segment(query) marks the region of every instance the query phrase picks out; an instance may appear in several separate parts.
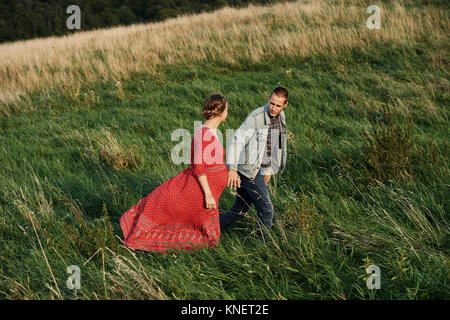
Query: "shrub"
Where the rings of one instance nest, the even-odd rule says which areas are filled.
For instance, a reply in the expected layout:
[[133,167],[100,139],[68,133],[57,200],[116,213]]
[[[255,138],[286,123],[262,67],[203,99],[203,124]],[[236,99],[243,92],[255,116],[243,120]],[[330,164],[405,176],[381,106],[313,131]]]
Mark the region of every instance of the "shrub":
[[369,179],[385,180],[398,179],[404,178],[410,176],[411,172],[411,163],[410,163],[412,148],[411,136],[412,118],[410,118],[405,129],[400,126],[395,124],[390,109],[385,107],[383,110],[383,116],[381,120],[371,120],[371,133],[366,131],[362,134],[363,142],[363,156],[366,162],[367,172]]

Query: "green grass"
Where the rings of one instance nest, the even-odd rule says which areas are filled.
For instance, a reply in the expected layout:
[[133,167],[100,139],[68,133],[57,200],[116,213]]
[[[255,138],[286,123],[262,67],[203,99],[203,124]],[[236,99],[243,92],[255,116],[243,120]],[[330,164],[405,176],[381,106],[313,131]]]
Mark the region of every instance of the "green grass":
[[[81,89],[79,97],[70,97],[58,92],[36,92],[32,98],[33,107],[0,119],[0,205],[0,296],[4,299],[45,299],[61,297],[65,299],[441,299],[450,299],[449,175],[448,158],[449,117],[448,70],[446,62],[432,68],[431,58],[436,49],[448,49],[448,44],[428,43],[424,40],[402,48],[394,43],[377,43],[367,48],[357,48],[334,55],[321,55],[256,63],[243,59],[240,64],[230,65],[216,61],[160,67],[157,73],[141,73],[122,83],[123,92],[112,82],[100,83],[94,87]],[[120,215],[163,182],[181,172],[188,165],[175,165],[170,160],[171,149],[177,144],[169,139],[176,128],[186,128],[193,134],[193,122],[201,120],[202,103],[209,94],[220,91],[230,102],[228,119],[220,129],[237,128],[252,110],[266,103],[270,90],[279,85],[288,87],[291,101],[285,111],[289,133],[288,158],[285,172],[271,180],[270,192],[275,209],[275,227],[268,240],[261,242],[254,234],[257,213],[252,209],[248,218],[222,234],[219,246],[205,250],[167,254],[129,251],[121,243],[122,234],[119,224]],[[387,150],[394,152],[404,147],[407,157],[403,170],[385,173],[388,158],[376,157]],[[376,263],[381,269],[381,290],[367,290],[365,267]],[[73,291],[66,288],[66,267],[77,264],[81,270],[81,290]],[[121,147],[118,154],[104,149],[107,139],[101,134],[106,127]],[[219,210],[225,212],[235,200],[227,188],[220,199]],[[411,118],[411,124],[406,146],[393,139],[405,132]],[[374,132],[385,132],[386,142],[377,144]],[[391,110],[392,129],[382,108]],[[365,149],[370,138],[375,142],[373,148]]]

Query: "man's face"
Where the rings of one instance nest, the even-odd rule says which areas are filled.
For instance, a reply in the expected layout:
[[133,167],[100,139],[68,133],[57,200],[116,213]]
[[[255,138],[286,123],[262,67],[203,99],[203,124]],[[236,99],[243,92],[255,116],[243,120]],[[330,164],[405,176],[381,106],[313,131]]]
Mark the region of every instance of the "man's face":
[[278,116],[281,112],[287,105],[288,103],[284,97],[281,97],[273,93],[269,100],[269,112],[272,117]]

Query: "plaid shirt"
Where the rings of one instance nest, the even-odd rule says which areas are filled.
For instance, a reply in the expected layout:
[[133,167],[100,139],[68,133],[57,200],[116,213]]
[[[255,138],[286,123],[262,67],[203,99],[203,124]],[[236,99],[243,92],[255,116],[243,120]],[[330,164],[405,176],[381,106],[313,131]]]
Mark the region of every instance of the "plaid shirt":
[[267,140],[266,147],[262,161],[262,165],[263,167],[267,167],[271,165],[271,156],[272,150],[273,144],[272,146],[272,141],[276,141],[275,139],[279,138],[281,128],[280,121],[280,117],[279,115],[275,117],[270,117],[270,127],[269,125]]

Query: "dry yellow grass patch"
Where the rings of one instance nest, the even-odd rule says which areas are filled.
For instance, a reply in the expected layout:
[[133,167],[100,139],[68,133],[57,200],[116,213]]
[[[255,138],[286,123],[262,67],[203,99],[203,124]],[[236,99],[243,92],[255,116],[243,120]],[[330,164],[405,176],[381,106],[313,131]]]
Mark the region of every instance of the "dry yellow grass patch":
[[117,171],[125,167],[137,167],[139,161],[136,155],[137,146],[130,147],[124,144],[116,138],[112,132],[105,128],[102,128],[100,132],[85,133],[85,139],[89,139],[89,146],[84,151],[80,150],[81,155],[97,163],[103,162],[113,169]]
[[233,64],[243,58],[255,61],[282,56],[306,56],[324,52],[333,54],[339,50],[355,46],[370,46],[376,40],[393,40],[400,44],[425,37],[437,41],[447,41],[448,16],[434,7],[407,11],[400,2],[382,10],[382,30],[370,30],[366,28],[367,8],[355,0],[352,5],[334,5],[318,0],[308,2],[300,1],[269,6],[251,6],[242,9],[226,8],[214,12],[188,16],[183,16],[159,23],[137,24],[129,26],[75,33],[69,36],[29,40],[0,45],[0,104],[13,104],[33,91],[60,89],[69,95],[82,84],[89,84],[97,81],[127,79],[135,72],[152,72],[157,65],[210,60],[219,60]]

